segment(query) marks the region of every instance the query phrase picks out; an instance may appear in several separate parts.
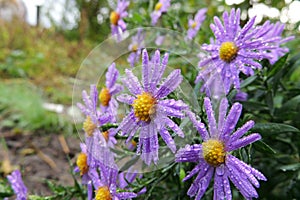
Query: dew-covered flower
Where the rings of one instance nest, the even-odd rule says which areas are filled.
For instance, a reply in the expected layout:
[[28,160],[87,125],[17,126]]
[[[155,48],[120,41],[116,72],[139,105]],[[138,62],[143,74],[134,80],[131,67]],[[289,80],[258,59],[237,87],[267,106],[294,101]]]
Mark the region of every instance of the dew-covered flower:
[[246,199],[250,199],[259,197],[254,187],[259,187],[259,183],[258,180],[266,180],[265,176],[260,172],[232,155],[231,152],[248,145],[262,138],[257,132],[243,137],[244,134],[254,126],[254,121],[248,121],[241,127],[235,131],[234,130],[240,116],[242,108],[242,105],[238,103],[233,104],[226,118],[226,116],[228,105],[227,99],[222,99],[219,108],[218,124],[216,121],[211,102],[207,96],[204,100],[204,106],[207,114],[208,122],[208,131],[202,122],[196,120],[195,115],[191,112],[187,113],[192,122],[197,129],[203,140],[202,144],[188,145],[177,152],[176,157],[176,162],[194,162],[197,164],[194,168],[183,180],[185,181],[198,174],[188,191],[188,195],[192,197],[196,195],[196,199],[200,199],[204,194],[213,176],[214,176],[214,200],[222,199],[231,200],[232,197],[229,180],[230,180]]
[[[105,135],[101,133],[99,128],[103,125],[109,122],[111,122],[112,118],[112,113],[108,112],[106,113],[102,113],[98,104],[98,91],[95,85],[91,85],[90,88],[90,97],[85,90],[82,92],[82,96],[84,104],[84,105],[80,103],[77,103],[77,105],[85,116],[86,116],[86,118],[83,124],[83,128],[86,134],[86,140],[89,138],[93,138],[94,134],[98,134],[103,136],[99,137],[101,138],[102,143],[106,143]],[[87,144],[87,146],[92,146],[88,144]]]
[[157,2],[156,4],[153,12],[151,13],[152,25],[155,25],[163,13],[167,12],[167,11],[171,4],[170,3],[171,0],[159,0],[158,4]]
[[277,37],[279,38],[279,41],[275,43],[276,47],[269,50],[267,50],[271,56],[268,58],[271,64],[274,64],[280,57],[289,52],[289,49],[286,47],[281,47],[281,45],[295,38],[293,37],[295,36],[290,36],[285,38],[281,38],[282,33],[284,29],[285,25],[278,22],[274,24],[270,24],[270,23],[271,22],[267,21],[262,25],[261,30],[266,30],[267,28],[266,34],[263,36],[265,39]]
[[265,37],[268,30],[273,28],[269,26],[265,29],[266,26],[254,27],[255,17],[251,18],[243,28],[240,27],[240,10],[232,9],[229,15],[227,11],[223,13],[223,25],[219,17],[214,17],[214,24],[210,25],[216,39],[212,44],[203,44],[202,49],[208,52],[209,56],[205,59],[199,62],[200,71],[195,82],[197,83],[201,80],[207,80],[207,77],[214,77],[216,73],[220,73],[224,84],[225,93],[228,93],[232,85],[238,90],[240,89],[240,82],[239,73],[242,72],[247,76],[254,75],[254,69],[261,69],[261,64],[256,61],[263,59],[271,59],[272,55],[268,52],[274,49],[276,49],[281,39],[278,35],[274,34],[270,35],[270,37]]
[[187,39],[191,40],[195,37],[199,30],[202,24],[206,17],[207,8],[205,8],[198,10],[198,12],[196,14],[194,19],[189,19],[188,24],[189,28],[187,32]]
[[123,88],[120,84],[117,84],[116,82],[119,76],[119,73],[115,66],[115,63],[112,63],[109,67],[107,72],[106,74],[106,78],[105,87],[102,88],[99,95],[100,106],[103,113],[111,113],[112,115],[112,122],[115,122],[116,120],[117,115],[118,103],[115,98],[114,96],[124,89]]
[[135,65],[135,63],[139,61],[142,49],[143,47],[144,49],[144,38],[145,36],[142,31],[143,31],[140,27],[137,32],[137,34],[132,37],[132,41],[128,48],[129,52],[130,50],[131,52],[127,60],[133,68]]
[[128,136],[127,142],[131,140],[140,128],[139,135],[139,139],[137,149],[137,153],[141,153],[141,157],[147,165],[151,165],[152,159],[156,164],[158,160],[158,132],[173,153],[176,151],[176,146],[167,128],[168,127],[181,137],[185,137],[183,133],[180,129],[177,124],[172,121],[168,116],[180,118],[184,117],[183,109],[187,109],[187,105],[180,100],[169,99],[165,99],[165,97],[177,88],[183,79],[180,69],[177,69],[171,72],[167,78],[160,84],[164,72],[168,61],[168,54],[165,54],[161,62],[160,59],[160,52],[157,50],[152,58],[150,63],[147,51],[143,49],[142,56],[142,86],[137,77],[133,74],[131,70],[125,69],[126,76],[122,81],[132,95],[119,95],[118,100],[132,106],[132,110],[123,120],[117,130],[121,130],[121,134]]
[[16,200],[26,200],[27,198],[27,189],[23,182],[21,175],[21,172],[18,170],[16,170],[12,172],[11,175],[8,175],[7,178],[10,183],[12,188],[13,188],[14,192],[15,193],[17,197]]
[[93,193],[92,177],[97,173],[96,168],[96,167],[92,165],[87,161],[91,160],[87,157],[92,155],[87,151],[87,149],[86,144],[82,143],[80,145],[81,149],[81,153],[78,156],[76,162],[76,166],[73,172],[80,173],[82,179],[81,180],[82,184],[87,186],[87,189],[88,199],[92,199]]
[[100,176],[94,176],[93,178],[93,182],[95,190],[95,196],[94,200],[114,200],[129,199],[134,198],[138,195],[132,192],[117,192],[117,186],[118,171],[117,166],[113,165],[106,165],[100,164],[99,166]]
[[117,7],[115,10],[110,13],[110,19],[112,35],[116,35],[118,36],[126,30],[126,24],[123,19],[123,18],[128,16],[127,10],[126,12],[128,5],[129,7],[130,2],[126,0],[118,0]]

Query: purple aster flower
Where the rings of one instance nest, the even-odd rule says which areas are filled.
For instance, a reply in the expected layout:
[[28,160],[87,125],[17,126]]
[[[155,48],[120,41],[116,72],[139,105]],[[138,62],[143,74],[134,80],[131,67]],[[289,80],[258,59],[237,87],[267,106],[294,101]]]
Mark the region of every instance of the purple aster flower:
[[107,123],[112,122],[112,113],[102,113],[98,106],[98,93],[97,89],[95,85],[91,85],[90,90],[90,96],[88,96],[87,92],[83,91],[82,93],[84,105],[79,103],[77,105],[86,116],[86,120],[83,124],[83,129],[85,133],[85,141],[88,157],[87,155],[88,161],[88,166],[95,166],[95,159],[92,154],[94,153],[93,148],[97,145],[103,148],[112,147],[116,142],[115,137],[116,131],[110,130],[103,132],[100,131],[101,126]]
[[207,8],[205,8],[198,10],[198,12],[196,14],[194,19],[189,19],[188,23],[189,27],[188,31],[187,32],[187,37],[190,41],[191,40],[195,37],[199,30],[202,24],[206,17]]
[[141,52],[144,47],[144,40],[145,36],[142,32],[142,28],[138,29],[138,30],[136,35],[132,37],[132,43],[129,45],[128,50],[131,51],[132,51],[129,56],[127,60],[133,68],[135,64],[135,63],[139,61]]
[[[269,59],[270,63],[273,64],[282,56],[288,52],[289,52],[289,49],[286,47],[280,47],[280,45],[294,39],[294,36],[290,36],[286,38],[281,38],[282,33],[284,29],[285,25],[278,22],[275,24],[270,24],[269,20],[268,22],[267,20],[262,27],[270,26],[270,30],[268,30],[264,36],[265,39],[277,37],[280,38],[278,42],[275,43],[276,47],[269,50],[269,52],[271,55]],[[265,29],[264,27],[263,29]]]
[[258,188],[259,184],[258,180],[266,180],[265,176],[260,172],[242,161],[233,156],[230,152],[236,150],[256,141],[262,138],[260,135],[255,133],[242,137],[246,132],[254,126],[254,121],[249,121],[235,131],[234,130],[240,116],[242,109],[242,105],[238,103],[234,103],[226,118],[228,102],[225,98],[221,100],[219,110],[218,125],[216,121],[210,99],[206,97],[204,100],[204,106],[207,114],[208,122],[208,131],[202,122],[196,120],[196,118],[194,114],[190,112],[187,113],[195,127],[196,127],[203,140],[202,144],[187,145],[186,147],[179,150],[176,155],[176,162],[193,162],[197,163],[193,170],[183,179],[185,181],[198,174],[188,191],[188,195],[192,197],[196,195],[196,199],[200,199],[204,194],[214,174],[214,199],[224,199],[231,200],[232,197],[229,180],[230,180],[246,199],[258,198],[258,195],[254,187],[254,186]]
[[171,4],[170,3],[171,0],[159,0],[159,1],[155,6],[154,11],[151,13],[152,25],[155,25],[162,14],[163,13],[167,12],[167,11]]
[[79,173],[80,173],[82,180],[82,184],[87,186],[87,191],[88,199],[91,200],[93,195],[93,190],[92,179],[95,175],[97,173],[96,168],[93,167],[95,166],[90,165],[88,157],[92,155],[87,151],[87,149],[86,144],[82,143],[80,145],[81,149],[81,153],[78,156],[76,161],[76,165],[77,165],[74,170],[74,172]]
[[239,91],[240,85],[239,73],[241,72],[248,76],[253,75],[254,73],[254,69],[259,69],[263,66],[256,60],[266,59],[270,59],[271,55],[266,51],[277,48],[277,44],[280,40],[279,36],[266,38],[264,36],[272,27],[268,26],[254,27],[255,17],[250,19],[248,23],[242,28],[240,26],[240,10],[232,9],[229,15],[227,11],[223,13],[223,17],[224,25],[218,17],[214,17],[215,24],[211,24],[211,28],[216,38],[216,41],[210,44],[205,44],[201,47],[206,51],[210,53],[209,57],[199,62],[199,66],[201,69],[195,82],[207,79],[207,77],[214,77],[216,73],[220,73],[223,81],[226,95],[229,91],[232,84]]
[[7,178],[10,183],[12,188],[13,188],[14,192],[17,196],[16,200],[26,200],[27,198],[27,189],[23,182],[21,175],[21,172],[18,170],[16,170],[12,172],[11,175],[8,175]]
[[110,19],[112,35],[116,35],[119,37],[126,29],[126,24],[123,19],[123,18],[128,16],[128,14],[126,10],[130,3],[129,1],[125,0],[118,0],[117,6],[116,10],[112,11],[110,15]]
[[131,70],[125,69],[126,76],[123,80],[123,82],[133,96],[129,95],[119,95],[118,100],[132,106],[133,108],[129,114],[124,118],[118,128],[122,132],[121,135],[127,135],[128,137],[127,141],[130,141],[138,131],[140,129],[137,149],[137,153],[141,153],[141,157],[147,165],[150,165],[152,159],[156,165],[158,158],[158,131],[162,138],[174,154],[176,150],[176,146],[167,128],[168,127],[181,137],[185,137],[183,133],[179,128],[168,116],[180,118],[184,117],[183,110],[187,109],[188,106],[180,100],[177,101],[173,99],[162,99],[165,97],[177,88],[181,82],[183,78],[179,69],[172,71],[170,75],[159,85],[168,62],[168,54],[165,54],[161,62],[160,59],[160,52],[157,50],[152,58],[151,62],[149,62],[148,54],[146,50],[143,50],[142,55],[142,86],[137,77],[133,74]]
[[109,67],[107,72],[106,75],[106,80],[105,87],[103,87],[99,95],[99,99],[102,112],[105,113],[111,113],[112,117],[111,121],[115,123],[117,115],[118,103],[114,96],[124,89],[123,88],[120,84],[117,84],[116,82],[119,76],[119,73],[115,66],[115,63],[112,63]]
[[114,200],[127,199],[134,198],[138,195],[132,192],[117,192],[117,185],[118,171],[116,166],[114,165],[109,166],[100,164],[99,166],[100,176],[94,176],[93,178],[93,182],[95,190],[95,200],[111,200],[109,199]]

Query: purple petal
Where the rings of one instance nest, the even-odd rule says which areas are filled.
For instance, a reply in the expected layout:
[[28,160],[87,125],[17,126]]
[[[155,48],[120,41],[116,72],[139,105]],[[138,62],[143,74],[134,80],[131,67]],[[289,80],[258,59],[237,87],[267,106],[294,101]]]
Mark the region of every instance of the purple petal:
[[215,138],[218,137],[218,134],[216,122],[214,115],[214,113],[212,107],[211,102],[209,98],[205,97],[204,100],[204,105],[207,115],[208,120],[208,124],[209,130],[211,137]]
[[141,150],[142,148],[141,156],[142,160],[148,165],[150,165],[152,161],[156,164],[158,160],[158,147],[159,149],[158,143],[157,130],[155,124],[151,123],[150,124],[142,127],[140,132],[139,141],[137,149],[137,153],[139,153]]
[[201,198],[204,194],[206,190],[209,185],[211,179],[213,175],[214,169],[213,167],[212,167],[207,168],[209,169],[205,168],[199,173],[197,177],[192,184],[192,185],[188,191],[187,195],[188,194],[190,196],[194,196],[195,194],[195,189],[197,190],[197,194],[195,198],[195,199],[200,200]]
[[225,143],[228,140],[231,133],[234,130],[240,116],[242,109],[242,105],[239,103],[235,103],[231,108],[231,109],[228,115],[227,116],[222,132],[221,137]]
[[130,95],[126,94],[122,94],[118,96],[117,97],[118,102],[119,101],[130,105],[133,104],[133,103],[136,98]]
[[218,124],[218,131],[221,132],[222,132],[223,127],[225,122],[225,119],[228,107],[228,102],[226,98],[223,98],[220,103],[219,113]]
[[155,111],[163,113],[165,115],[179,118],[183,118],[184,117],[184,113],[182,111],[172,108],[162,105],[159,104],[161,103],[157,104],[157,110]]
[[199,162],[204,159],[200,158],[202,157],[202,145],[198,144],[193,144],[195,145],[187,145],[183,148],[179,149],[175,156],[175,161],[178,162]]
[[153,60],[154,69],[151,82],[151,87],[152,89],[156,88],[157,85],[161,79],[163,75],[168,62],[168,59],[169,55],[167,52],[164,56],[162,60],[162,62],[160,65],[160,53],[159,55],[158,53],[154,55]]
[[123,79],[123,82],[124,84],[132,94],[136,95],[141,94],[143,90],[139,82],[137,77],[133,74],[131,70],[125,69],[126,76],[127,77]]
[[254,126],[255,122],[251,120],[245,123],[245,124],[232,134],[228,142],[230,143],[231,142],[235,141],[241,137]]
[[182,131],[178,126],[178,125],[168,118],[165,118],[166,127],[167,125],[172,131],[173,129],[174,133],[178,135],[178,136],[183,138],[184,137],[184,133]]
[[157,98],[161,98],[166,96],[176,89],[180,84],[182,81],[183,77],[182,77],[180,69],[179,69],[172,71],[172,72],[162,84],[154,96]]
[[186,111],[187,116],[188,116],[193,124],[196,128],[197,130],[200,134],[200,135],[204,141],[208,140],[210,136],[209,135],[209,134],[206,129],[204,124],[199,121],[198,122],[195,116],[195,114],[190,111]]
[[142,83],[146,92],[149,92],[150,88],[150,76],[151,70],[149,66],[149,59],[148,54],[145,48],[142,53]]
[[238,163],[233,162],[230,156],[226,158],[226,167],[229,173],[229,177],[235,186],[241,193],[246,199],[249,198],[255,197],[256,199],[258,196],[258,195],[255,189],[245,175],[243,171],[242,174],[238,169]]
[[133,111],[131,111],[123,120],[119,126],[117,130],[117,131],[120,130],[122,131],[122,135],[125,135],[129,133],[132,128],[136,126],[136,119]]
[[163,128],[160,130],[160,134],[162,138],[167,145],[171,150],[174,154],[176,151],[176,145],[173,139],[169,133],[165,128]]
[[258,133],[254,133],[252,134],[247,136],[232,142],[232,143],[227,146],[226,148],[228,151],[232,151],[243,147],[248,145],[256,141],[261,139],[261,137]]
[[115,63],[112,63],[109,67],[107,72],[106,75],[106,86],[107,88],[111,88],[115,83],[118,77],[119,73],[115,66]]
[[199,172],[201,170],[205,171],[204,170],[204,169],[209,167],[209,166],[205,161],[201,161],[203,162],[200,162],[194,167],[192,171],[190,171],[190,173],[182,180],[185,181],[189,179]]

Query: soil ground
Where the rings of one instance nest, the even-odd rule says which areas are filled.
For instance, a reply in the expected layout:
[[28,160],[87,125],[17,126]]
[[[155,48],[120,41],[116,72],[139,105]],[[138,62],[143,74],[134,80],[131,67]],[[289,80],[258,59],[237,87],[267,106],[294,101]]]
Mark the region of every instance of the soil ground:
[[[76,136],[66,137],[55,134],[32,134],[34,133],[19,134],[13,133],[9,131],[5,131],[0,134],[5,138],[7,149],[0,145],[0,157],[5,159],[2,160],[8,159],[12,167],[17,167],[21,170],[23,179],[25,184],[28,189],[29,194],[46,195],[51,195],[51,191],[47,186],[45,180],[51,180],[57,183],[66,186],[75,184],[69,170],[73,170],[75,162],[76,156],[80,151],[80,139]],[[69,156],[70,162],[73,166],[69,166]]]

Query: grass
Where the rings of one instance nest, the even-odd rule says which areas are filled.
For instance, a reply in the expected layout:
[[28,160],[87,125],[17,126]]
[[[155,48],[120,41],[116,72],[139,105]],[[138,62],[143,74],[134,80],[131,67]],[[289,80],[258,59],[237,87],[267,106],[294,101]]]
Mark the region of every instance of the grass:
[[36,130],[43,129],[44,132],[51,131],[58,131],[66,125],[66,121],[55,113],[48,111],[43,108],[43,98],[40,90],[33,85],[28,82],[23,80],[18,79],[16,80],[12,80],[5,82],[0,82],[0,122],[0,128],[11,128],[14,130]]

